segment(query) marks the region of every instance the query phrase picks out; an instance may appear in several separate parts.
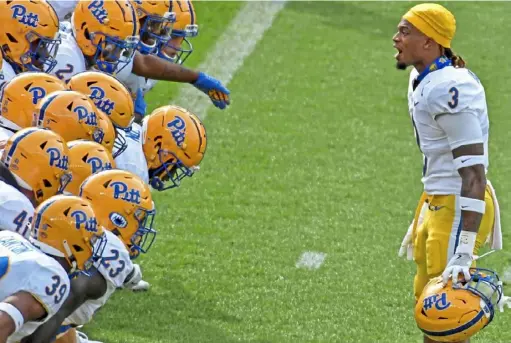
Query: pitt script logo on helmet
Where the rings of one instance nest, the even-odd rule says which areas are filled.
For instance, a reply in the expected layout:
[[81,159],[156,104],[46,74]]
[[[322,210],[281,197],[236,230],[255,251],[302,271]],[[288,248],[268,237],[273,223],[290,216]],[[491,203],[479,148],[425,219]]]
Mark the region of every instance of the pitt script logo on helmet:
[[97,224],[96,216],[89,201],[75,196],[58,195],[50,198],[36,208],[32,225],[32,243],[46,254],[56,257],[64,258],[71,268],[69,275],[73,277],[81,273],[89,276],[89,271],[93,265],[101,260],[106,244],[106,239],[102,227]]
[[105,97],[105,92],[101,87],[95,86],[91,86],[90,88],[92,92],[89,97],[95,102],[97,108],[102,111],[107,115],[111,115],[113,110],[115,106],[115,103],[111,100]]
[[114,199],[121,199],[128,202],[135,204],[140,204],[141,198],[140,191],[136,189],[132,188],[130,189],[126,183],[119,181],[111,182],[110,186],[113,190]]
[[11,64],[17,73],[25,71],[37,71],[50,72],[57,64],[55,58],[60,41],[59,30],[59,21],[56,13],[50,4],[45,0],[34,0],[28,1],[22,0],[0,1],[0,21],[2,24],[2,32],[0,32],[0,43],[4,56]]
[[1,125],[6,127],[14,131],[27,127],[32,126],[33,118],[36,107],[39,103],[46,95],[55,91],[68,89],[65,83],[54,76],[45,73],[37,72],[25,72],[15,76],[11,81],[7,83],[0,94],[2,113],[0,120]]
[[451,278],[444,288],[441,276],[433,279],[427,284],[417,302],[415,309],[415,319],[418,326],[425,335],[435,341],[444,342],[454,342],[467,340],[486,326],[492,321],[494,314],[494,307],[500,300],[502,296],[502,284],[495,272],[486,269],[472,268],[471,273],[471,279],[453,284]]

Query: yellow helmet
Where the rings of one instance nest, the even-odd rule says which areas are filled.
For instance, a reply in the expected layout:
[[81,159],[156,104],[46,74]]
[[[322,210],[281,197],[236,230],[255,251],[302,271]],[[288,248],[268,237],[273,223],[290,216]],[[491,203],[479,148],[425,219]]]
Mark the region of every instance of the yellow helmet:
[[[98,127],[101,129],[103,136],[100,144],[104,146],[108,151],[113,153],[114,159],[118,154],[114,153],[113,152],[115,146],[117,146],[116,143],[119,139],[115,138],[121,135],[116,135],[116,131],[111,121],[107,115],[100,111],[97,112],[98,122]],[[125,143],[125,140],[121,139],[120,141]],[[124,143],[124,149],[128,146]]]
[[152,226],[155,213],[155,209],[149,186],[133,173],[127,171],[114,169],[100,172],[90,176],[83,182],[80,188],[80,195],[91,202],[100,224],[106,229],[112,232],[122,240],[130,253],[134,257],[149,250],[154,241],[156,233]]
[[108,115],[114,126],[124,130],[129,130],[134,120],[134,106],[133,99],[127,87],[111,75],[102,72],[92,71],[87,71],[75,75],[68,81],[68,85],[71,90],[79,92],[89,96],[99,110]]
[[166,42],[162,42],[158,51],[158,56],[173,63],[183,64],[193,51],[193,46],[189,39],[198,36],[197,16],[191,0],[172,0],[171,11],[175,13],[175,22],[171,34],[171,38]]
[[81,272],[87,274],[91,267],[101,259],[106,243],[106,239],[102,227],[97,224],[97,219],[90,202],[85,199],[75,196],[58,195],[50,198],[39,205],[35,210],[32,222],[31,240],[33,244],[46,254],[66,260],[71,268],[69,273],[73,276]]
[[77,42],[83,54],[91,58],[97,68],[102,71],[112,74],[130,61],[138,43],[139,28],[138,19],[135,11],[129,0],[80,0],[76,6],[72,17],[73,32]]
[[68,169],[69,151],[63,139],[56,133],[49,130],[31,127],[19,131],[9,138],[3,151],[1,161],[11,172],[20,186],[28,190],[33,190],[36,203],[40,203],[52,196],[62,192],[71,179],[71,174]]
[[59,20],[55,11],[47,1],[43,0],[0,0],[0,21],[2,24],[2,29],[0,33],[0,45],[5,58],[13,64],[13,68],[18,72],[25,71],[37,71],[50,72],[57,64],[55,58],[60,40],[58,32],[59,30]]
[[144,118],[142,130],[143,151],[148,165],[151,186],[160,191],[179,186],[181,180],[185,177],[191,177],[198,168],[206,149],[207,141],[206,130],[199,118],[185,109],[177,106],[169,105],[157,109]]
[[66,187],[65,192],[74,195],[79,195],[79,189],[81,184],[88,176],[104,170],[109,170],[116,167],[115,162],[110,152],[103,146],[95,142],[83,140],[77,140],[66,143],[69,149],[69,169],[72,174],[72,180]]
[[171,10],[172,4],[172,0],[133,0],[132,4],[135,8],[139,19],[140,27],[140,40],[137,49],[144,54],[151,54],[156,52],[160,44],[166,43],[171,37],[172,26],[175,20],[175,15]]
[[35,122],[38,127],[51,129],[63,137],[67,141],[79,139],[85,139],[95,141],[101,143],[103,140],[104,133],[98,125],[98,112],[93,102],[87,96],[75,91],[57,91],[48,95],[36,106],[35,117]]
[[37,105],[46,95],[55,91],[66,90],[67,87],[65,83],[54,76],[40,72],[25,72],[18,75],[6,84],[0,98],[1,109],[0,124],[14,131],[31,126],[33,122],[35,109]]
[[455,342],[467,340],[486,326],[492,321],[494,314],[494,306],[499,302],[502,295],[502,285],[497,274],[491,270],[474,268],[470,270],[472,278],[467,282],[460,282],[454,285],[451,279],[444,288],[441,276],[433,279],[426,285],[415,307],[415,319],[418,326],[427,337],[439,342]]

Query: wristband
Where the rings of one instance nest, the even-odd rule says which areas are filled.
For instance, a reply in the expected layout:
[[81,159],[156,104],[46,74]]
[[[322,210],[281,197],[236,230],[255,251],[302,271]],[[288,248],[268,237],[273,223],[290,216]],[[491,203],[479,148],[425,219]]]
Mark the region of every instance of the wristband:
[[456,253],[472,255],[475,245],[477,234],[476,232],[473,232],[462,230],[459,237],[459,241],[458,245],[456,249]]
[[466,197],[460,197],[460,206],[462,211],[468,211],[477,212],[483,214],[485,213],[485,208],[486,204],[485,201]]
[[13,305],[9,303],[3,302],[1,303],[0,304],[0,311],[4,312],[10,316],[14,322],[15,326],[15,332],[19,331],[19,329],[23,326],[24,322],[24,318],[21,312]]

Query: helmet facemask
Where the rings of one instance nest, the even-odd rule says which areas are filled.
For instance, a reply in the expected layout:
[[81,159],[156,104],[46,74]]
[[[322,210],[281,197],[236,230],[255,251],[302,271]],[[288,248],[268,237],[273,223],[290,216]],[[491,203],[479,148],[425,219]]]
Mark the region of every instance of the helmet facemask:
[[[193,51],[193,46],[189,38],[197,37],[198,33],[198,25],[187,25],[184,30],[173,30],[170,38],[166,43],[161,43],[158,49],[158,57],[173,63],[183,64]],[[179,46],[172,42],[176,39],[180,42]],[[173,55],[169,55],[167,51],[173,51]]]
[[152,15],[146,15],[142,20],[142,26],[140,32],[140,39],[137,50],[143,54],[152,54],[157,52],[159,46],[166,44],[171,37],[172,29],[175,19],[175,13],[171,12],[166,12],[164,16]]
[[180,186],[181,181],[186,177],[192,177],[195,172],[199,170],[199,166],[187,167],[175,154],[170,151],[158,148],[158,157],[161,164],[159,167],[150,170],[150,183],[153,188],[159,191],[162,191]]
[[96,52],[92,58],[95,65],[99,70],[107,73],[112,74],[126,66],[132,59],[139,40],[138,36],[130,36],[123,40],[98,32],[90,34],[90,39],[96,48]]
[[29,51],[22,55],[20,59],[21,60],[23,69],[27,71],[36,71],[50,73],[57,64],[56,56],[61,40],[58,31],[53,40],[42,36],[35,32],[31,31],[25,36],[30,45]]

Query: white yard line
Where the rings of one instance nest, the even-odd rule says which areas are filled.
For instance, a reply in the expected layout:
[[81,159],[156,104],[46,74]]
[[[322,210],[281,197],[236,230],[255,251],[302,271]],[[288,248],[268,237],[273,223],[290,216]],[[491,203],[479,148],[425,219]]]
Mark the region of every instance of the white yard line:
[[[277,15],[285,7],[285,1],[251,1],[244,5],[223,33],[216,43],[213,50],[209,52],[205,60],[197,69],[206,73],[218,79],[226,85],[231,81],[237,70],[241,68],[245,60],[253,51],[257,43],[264,35],[265,31],[269,29],[272,25],[273,21]],[[208,108],[212,103],[207,96],[190,85],[183,85],[180,89],[177,98],[172,100],[171,104],[179,105],[198,115],[201,119],[205,119]],[[236,95],[234,92],[233,97],[233,101],[235,101]]]
[[326,253],[318,252],[307,251],[303,253],[302,254],[296,263],[296,268],[315,269],[319,269],[324,262],[326,258],[327,254]]

